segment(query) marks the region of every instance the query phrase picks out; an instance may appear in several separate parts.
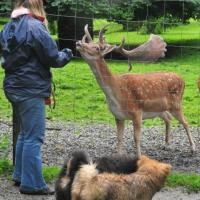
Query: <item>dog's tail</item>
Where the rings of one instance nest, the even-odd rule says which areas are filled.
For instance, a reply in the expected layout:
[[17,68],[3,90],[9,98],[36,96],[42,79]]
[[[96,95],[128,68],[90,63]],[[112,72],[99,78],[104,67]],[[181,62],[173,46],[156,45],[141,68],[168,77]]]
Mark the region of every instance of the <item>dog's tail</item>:
[[76,173],[79,169],[82,166],[80,165],[89,164],[90,162],[90,161],[86,153],[82,151],[77,151],[73,153],[72,156],[72,157],[68,163],[68,176],[72,179],[73,179]]
[[71,159],[66,161],[65,162],[59,174],[58,181],[57,179],[55,187],[56,191],[56,200],[71,200],[71,187],[76,173],[82,165],[87,164],[89,164],[89,159],[86,153],[82,151],[77,151],[73,153]]

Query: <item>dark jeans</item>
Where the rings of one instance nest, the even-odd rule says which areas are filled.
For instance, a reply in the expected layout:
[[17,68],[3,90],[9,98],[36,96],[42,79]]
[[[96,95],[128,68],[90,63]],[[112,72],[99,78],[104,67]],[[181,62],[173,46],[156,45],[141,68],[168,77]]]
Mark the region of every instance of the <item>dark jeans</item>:
[[13,176],[13,180],[21,182],[21,189],[31,190],[35,190],[42,189],[47,187],[42,174],[41,146],[43,144],[45,129],[45,106],[43,98],[31,98],[23,97],[11,94],[6,94],[7,98],[11,103],[16,113],[20,123],[20,132],[17,141],[16,149],[15,166]]

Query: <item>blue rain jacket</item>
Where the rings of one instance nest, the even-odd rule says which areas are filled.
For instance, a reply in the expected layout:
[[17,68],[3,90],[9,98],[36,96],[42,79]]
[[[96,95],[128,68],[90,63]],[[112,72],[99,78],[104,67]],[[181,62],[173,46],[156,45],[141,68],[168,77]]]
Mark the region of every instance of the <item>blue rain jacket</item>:
[[2,67],[5,69],[4,88],[5,93],[10,93],[22,96],[31,97],[49,97],[51,93],[51,81],[52,77],[50,67],[62,67],[69,62],[72,56],[71,50],[66,48],[61,51],[58,50],[57,45],[52,39],[49,33],[46,28],[42,22],[28,15],[23,15],[16,18],[10,20],[12,21],[5,25],[4,29],[0,34],[0,44],[2,51]]

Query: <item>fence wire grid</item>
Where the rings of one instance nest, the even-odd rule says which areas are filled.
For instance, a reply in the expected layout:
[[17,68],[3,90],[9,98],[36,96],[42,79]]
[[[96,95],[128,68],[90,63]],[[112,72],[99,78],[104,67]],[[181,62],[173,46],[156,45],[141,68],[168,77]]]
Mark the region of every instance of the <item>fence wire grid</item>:
[[[70,117],[69,121],[80,124],[85,122],[79,118],[77,108],[80,102],[84,101],[84,97],[80,97],[78,92],[80,85],[80,77],[82,80],[81,84],[84,88],[84,82],[88,77],[86,76],[94,76],[90,73],[83,74],[79,76],[77,74],[81,65],[78,52],[75,52],[74,57],[75,58],[70,67],[74,70],[66,71],[59,70],[61,71],[52,70],[56,78],[55,83],[57,84],[59,80],[63,81],[62,75],[67,75],[64,83],[60,84],[56,91],[56,97],[58,102],[55,110],[52,111],[53,113],[48,109],[47,117],[56,121],[60,120],[63,121],[67,120],[60,119],[60,113],[65,112],[69,112],[73,113],[73,117]],[[84,118],[88,118],[87,123],[97,124],[106,123],[113,128],[113,118],[107,108],[106,100],[98,86],[95,79],[93,77],[93,84],[97,85],[98,90],[94,91],[86,90],[90,93],[89,98],[90,102],[84,102],[85,109],[83,109],[85,113]],[[136,38],[132,38],[129,27],[136,24],[140,25],[148,22],[150,24],[156,24],[157,22],[149,18],[149,8],[147,5],[146,10],[146,19],[133,21],[129,20],[118,20],[112,21],[111,14],[108,13],[108,18],[103,20],[109,21],[109,29],[112,30],[112,27],[118,24],[126,23],[126,30],[118,30],[115,32],[110,31],[111,37],[109,37],[109,34],[105,34],[108,44],[111,40],[113,34],[118,34],[116,43],[120,44],[122,36],[126,36],[127,50],[147,41],[149,36],[148,34],[143,35],[139,33],[139,30],[135,30],[136,36],[140,36],[142,42],[135,42]],[[172,52],[168,59],[166,58],[169,63],[172,56],[173,58],[173,52],[176,51],[176,55],[184,59],[185,57],[185,51],[191,50],[192,51],[200,51],[200,22],[196,20],[197,28],[198,29],[185,31],[184,29],[170,33],[177,36],[180,43],[176,43],[170,42],[167,47]],[[66,18],[74,20],[74,34],[70,37],[59,37],[57,30],[56,30],[55,39],[59,46],[65,41],[75,43],[82,38],[77,38],[77,22],[86,20],[91,20],[94,27],[94,22],[99,20],[94,14],[90,17],[80,16],[75,9],[73,16],[61,13],[59,6],[56,13],[47,13],[47,17],[50,22],[54,21],[55,29],[59,29],[58,28],[57,22]],[[193,114],[186,114],[188,121],[191,115],[195,115],[196,122],[192,123],[195,128],[195,141],[199,146],[200,138],[200,105],[199,94],[196,83],[197,80],[193,80],[194,85],[187,92],[191,90],[196,90],[195,95],[197,99],[194,104],[190,105],[193,108],[190,110],[198,110]],[[12,115],[7,111],[11,110],[11,106],[1,94],[1,98],[4,103],[3,105],[8,108],[8,109],[0,114],[5,116],[0,122],[0,124],[7,124],[7,120]],[[120,73],[126,73],[126,62],[125,60],[119,59],[111,54],[105,61],[111,63],[114,62],[125,63],[121,66],[119,66]],[[66,105],[66,111],[62,110],[59,114],[54,114],[58,111],[57,109],[62,109],[60,101],[59,96],[62,94],[68,102],[68,96],[73,96],[71,104]],[[166,31],[171,29],[165,28],[172,24],[166,21],[165,22],[166,12],[166,5],[168,1],[164,1],[162,28],[164,40]],[[186,76],[187,72],[185,68],[188,63],[181,62],[180,66],[175,65],[172,60],[172,67],[175,66],[177,71],[182,72]],[[187,35],[195,35],[196,44],[188,44],[185,42],[187,39]],[[152,126],[145,126],[147,129],[156,126],[163,133],[164,126],[159,122],[155,121]],[[136,71],[143,73],[146,68],[144,64],[140,64],[136,64]],[[107,122],[103,119],[99,119],[97,116],[99,112],[106,112]],[[161,65],[156,71],[166,71],[165,64]],[[10,13],[6,12],[4,13],[0,13],[0,17],[10,17]],[[182,15],[184,20],[185,1],[182,1]],[[97,31],[96,34],[94,30],[94,38],[97,39],[97,34],[99,29],[103,27],[99,24],[99,28],[95,27]],[[173,23],[172,30],[174,25],[179,26],[184,25],[182,21],[178,23]],[[80,126],[74,129],[74,134],[77,134],[80,130]],[[96,109],[96,105],[99,104],[99,101],[103,104],[101,108]],[[182,138],[182,132],[180,131],[175,137]],[[3,79],[3,69],[0,72],[1,83]],[[111,7],[115,2],[111,0],[109,6]],[[1,93],[3,94],[2,83],[0,86]],[[135,63],[133,63],[133,72],[135,72]],[[165,58],[160,61],[165,63]],[[126,126],[130,126],[129,122],[127,122]],[[200,74],[200,63],[199,65],[199,76]],[[84,35],[84,30],[82,30],[82,35]],[[198,78],[197,73],[194,77]],[[155,0],[155,2],[159,2],[159,0]],[[86,106],[87,103],[91,105]],[[67,83],[71,80],[70,84]],[[88,66],[85,63],[84,66]],[[85,69],[83,66],[81,69]],[[8,123],[10,127],[12,125]],[[173,67],[171,69],[173,72]],[[128,70],[128,63],[127,68]]]

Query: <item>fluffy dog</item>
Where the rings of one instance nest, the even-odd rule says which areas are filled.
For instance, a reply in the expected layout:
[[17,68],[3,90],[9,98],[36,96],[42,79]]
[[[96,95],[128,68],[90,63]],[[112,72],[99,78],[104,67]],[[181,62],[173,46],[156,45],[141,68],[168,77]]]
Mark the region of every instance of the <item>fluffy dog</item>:
[[[118,156],[120,157],[103,158],[96,161],[96,163],[90,163],[90,161],[84,153],[78,152],[80,153],[75,153],[62,170],[57,182],[56,191],[56,196],[57,200],[128,200],[148,200],[152,199],[153,195],[162,187],[165,181],[171,170],[171,166],[170,165],[153,160],[145,156],[141,156],[138,160],[131,159],[130,157]],[[61,197],[63,193],[68,195]]]
[[90,165],[91,164],[93,165],[98,172],[99,173],[107,172],[111,172],[119,174],[129,174],[135,172],[137,169],[137,159],[132,158],[126,155],[115,155],[108,157],[103,157],[92,162],[90,158],[87,156],[85,152],[80,151],[78,152],[74,152],[69,160],[66,160],[61,170],[55,187],[56,191],[56,200],[71,200],[71,190],[73,181],[76,174],[84,164]]

